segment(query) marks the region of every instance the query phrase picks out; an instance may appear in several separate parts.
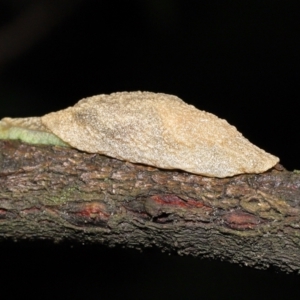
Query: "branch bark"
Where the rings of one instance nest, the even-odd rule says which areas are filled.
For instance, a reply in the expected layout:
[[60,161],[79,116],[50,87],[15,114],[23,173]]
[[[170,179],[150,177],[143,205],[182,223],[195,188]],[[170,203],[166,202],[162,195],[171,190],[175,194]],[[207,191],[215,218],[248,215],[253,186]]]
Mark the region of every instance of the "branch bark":
[[57,242],[64,240],[73,240],[85,243],[100,243],[112,246],[119,244],[140,249],[146,247],[158,247],[164,251],[175,251],[179,254],[215,258],[263,269],[273,266],[287,272],[300,272],[300,175],[277,167],[266,173],[256,175],[248,174],[222,179],[205,177],[178,171],[160,170],[152,167],[134,164],[95,154],[88,154],[69,148],[30,145],[14,141],[0,141],[0,239],[25,240],[34,240],[45,239]]

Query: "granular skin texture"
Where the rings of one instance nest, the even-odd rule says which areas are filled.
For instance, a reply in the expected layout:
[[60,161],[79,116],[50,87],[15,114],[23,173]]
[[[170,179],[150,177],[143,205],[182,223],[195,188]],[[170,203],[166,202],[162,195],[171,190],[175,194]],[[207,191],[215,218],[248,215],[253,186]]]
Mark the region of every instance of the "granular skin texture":
[[271,168],[277,164],[279,159],[252,144],[237,131],[235,127],[228,124],[226,120],[221,119],[210,113],[196,109],[194,106],[187,104],[177,97],[161,93],[139,92],[121,92],[108,95],[99,95],[83,99],[72,107],[40,117],[45,127],[63,141],[73,147],[86,152],[102,154],[122,160],[149,165],[165,169],[178,169],[193,173],[211,177],[227,177],[245,173],[261,173]]
[[29,130],[36,131],[44,131],[42,132],[48,131],[46,127],[42,124],[41,119],[40,117],[19,118],[12,118],[6,117],[1,120],[1,127],[6,127],[7,129],[12,127],[19,128],[25,128]]

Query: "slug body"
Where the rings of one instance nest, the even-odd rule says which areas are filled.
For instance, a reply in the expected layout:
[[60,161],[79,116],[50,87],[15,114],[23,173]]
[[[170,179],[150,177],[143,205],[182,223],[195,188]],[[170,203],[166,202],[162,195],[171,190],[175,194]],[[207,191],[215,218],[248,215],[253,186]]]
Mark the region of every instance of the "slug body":
[[0,139],[18,139],[25,142],[32,144],[41,144],[63,146],[70,146],[65,143],[59,138],[55,135],[50,132],[42,123],[40,117],[18,118],[11,118],[5,117],[0,122]]
[[[179,169],[193,173],[213,177],[226,177],[244,173],[261,173],[271,168],[278,163],[279,159],[252,144],[237,131],[235,127],[230,125],[224,120],[204,111],[200,111],[193,106],[187,104],[176,96],[159,93],[143,92],[121,92],[108,95],[99,95],[83,99],[72,107],[37,118],[14,119],[5,118],[0,121],[0,138],[20,138],[24,140],[24,131],[29,131],[43,140],[41,143],[61,145],[68,145],[86,152],[103,154],[112,157],[134,163],[140,163],[166,169]],[[11,133],[17,130],[14,128],[18,128],[17,132],[23,131],[22,136]]]

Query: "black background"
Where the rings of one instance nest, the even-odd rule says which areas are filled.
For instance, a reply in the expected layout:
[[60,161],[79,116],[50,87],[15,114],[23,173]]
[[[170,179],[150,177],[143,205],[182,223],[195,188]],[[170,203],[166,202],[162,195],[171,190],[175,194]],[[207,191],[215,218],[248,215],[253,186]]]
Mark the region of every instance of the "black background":
[[[142,90],[175,94],[187,102],[221,117],[237,127],[250,141],[280,158],[283,165],[289,170],[300,169],[298,131],[300,122],[298,115],[299,87],[299,31],[297,27],[299,11],[295,1],[195,1],[174,0],[134,1],[104,1],[89,0],[81,2],[71,15],[65,18],[37,43],[0,69],[0,117],[9,116],[14,117],[37,116],[72,105],[81,98],[103,93]],[[300,298],[299,276],[283,274],[277,270],[259,271],[226,263],[172,255],[162,254],[157,250],[147,250],[142,253],[122,248],[110,249],[100,246],[82,245],[66,243],[55,245],[48,243],[5,242],[1,244],[2,271],[0,284],[13,295],[39,295],[41,299],[100,299],[120,298],[141,299],[249,299],[266,297],[271,298]],[[13,17],[4,1],[0,5],[0,15],[3,27]]]

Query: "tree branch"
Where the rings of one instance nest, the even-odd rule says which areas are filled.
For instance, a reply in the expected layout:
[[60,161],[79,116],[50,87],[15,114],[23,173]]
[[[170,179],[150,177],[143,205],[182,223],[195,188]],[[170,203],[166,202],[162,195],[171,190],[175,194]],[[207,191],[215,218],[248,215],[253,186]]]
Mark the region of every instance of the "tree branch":
[[45,239],[57,242],[63,240],[74,240],[86,243],[101,243],[110,246],[120,244],[130,247],[139,248],[156,246],[165,251],[175,251],[180,254],[214,258],[260,268],[277,267],[286,272],[300,271],[300,203],[300,175],[277,168],[263,174],[253,175],[243,175],[222,179],[205,177],[178,171],[168,171],[121,161],[96,154],[88,154],[69,148],[62,148],[51,146],[36,146],[24,144],[17,141],[0,141],[0,238],[17,240],[21,239],[34,240]]

